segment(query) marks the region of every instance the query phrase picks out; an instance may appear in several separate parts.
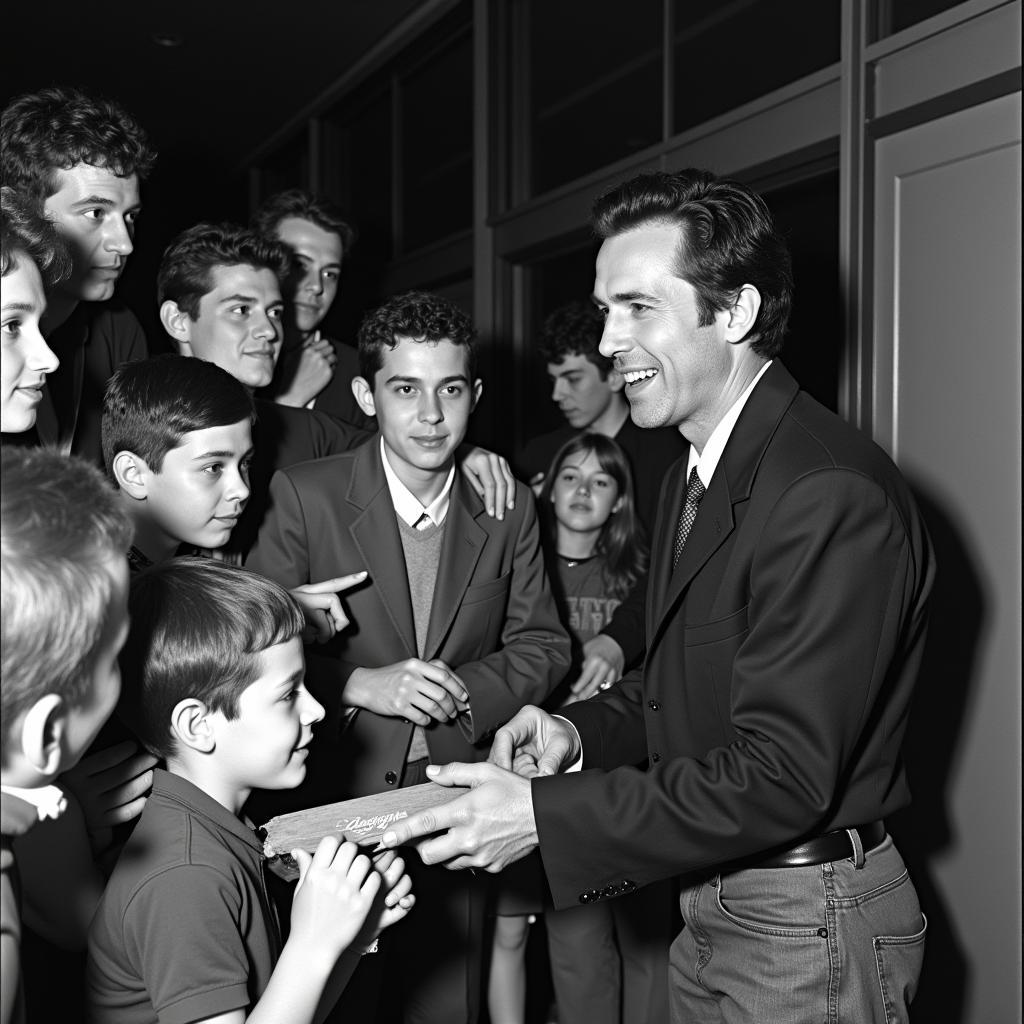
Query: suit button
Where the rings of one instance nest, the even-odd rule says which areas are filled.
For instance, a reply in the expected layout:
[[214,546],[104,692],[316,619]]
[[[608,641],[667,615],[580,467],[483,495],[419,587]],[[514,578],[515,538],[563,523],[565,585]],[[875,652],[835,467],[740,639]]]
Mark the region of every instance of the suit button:
[[395,785],[398,780],[398,776],[396,772],[388,770],[385,774],[384,779],[387,785]]
[[650,760],[652,764],[660,761],[661,757],[660,753],[656,752],[652,752],[650,755]]
[[653,711],[658,711],[661,706],[659,702],[653,699],[648,701],[648,707]]

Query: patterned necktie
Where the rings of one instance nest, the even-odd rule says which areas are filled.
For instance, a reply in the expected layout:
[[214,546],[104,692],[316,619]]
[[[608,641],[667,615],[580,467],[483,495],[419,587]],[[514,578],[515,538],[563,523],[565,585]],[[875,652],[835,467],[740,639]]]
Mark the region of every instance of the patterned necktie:
[[683,507],[678,521],[673,549],[673,570],[677,565],[687,538],[695,520],[700,502],[704,495],[706,490],[698,475],[696,466],[691,471],[688,481]]

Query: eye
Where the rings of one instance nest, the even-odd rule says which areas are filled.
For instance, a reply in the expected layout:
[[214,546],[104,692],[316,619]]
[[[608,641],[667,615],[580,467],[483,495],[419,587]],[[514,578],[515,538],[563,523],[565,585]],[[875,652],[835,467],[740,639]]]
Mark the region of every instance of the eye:
[[630,308],[634,315],[641,315],[649,311],[651,307],[641,302],[630,302]]
[[22,324],[21,320],[17,318],[13,318],[3,322],[0,328],[5,336],[11,339],[15,338],[19,335]]
[[95,208],[90,208],[83,211],[84,216],[89,219],[98,221],[103,219],[106,211],[101,207],[97,207]]
[[281,699],[285,702],[294,702],[298,696],[299,692],[298,688],[293,688],[286,693]]
[[222,463],[219,462],[206,465],[202,467],[202,472],[214,477],[219,477],[223,472],[224,467]]
[[283,315],[283,311],[281,307],[276,307],[269,310],[267,314],[269,319],[277,321],[281,320]]
[[240,462],[239,471],[243,477],[247,480],[252,464],[252,457],[247,457]]
[[414,390],[411,385],[403,384],[399,384],[394,387],[395,393],[401,396],[408,396],[412,395]]
[[249,314],[250,308],[248,304],[242,304],[231,308],[229,313],[239,316],[244,317]]
[[452,384],[445,386],[442,390],[442,394],[451,397],[459,397],[463,391],[462,385],[458,384]]
[[596,305],[595,308],[597,313],[602,319],[606,319],[608,315],[609,311],[607,306],[601,305]]
[[134,226],[139,218],[140,211],[130,211],[125,214],[125,223],[129,226]]
[[333,281],[338,279],[340,275],[337,270],[330,269],[323,272],[323,277],[327,280]]

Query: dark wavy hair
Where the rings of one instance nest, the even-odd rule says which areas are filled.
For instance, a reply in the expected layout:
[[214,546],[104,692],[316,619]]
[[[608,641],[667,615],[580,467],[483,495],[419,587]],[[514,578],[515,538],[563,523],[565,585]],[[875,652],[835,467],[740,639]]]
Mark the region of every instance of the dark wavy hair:
[[606,379],[613,366],[613,360],[601,355],[598,348],[604,329],[604,320],[593,303],[576,301],[568,303],[552,311],[545,319],[538,343],[538,352],[547,364],[557,364],[574,355],[583,355],[598,368],[602,380]]
[[475,377],[476,365],[475,332],[469,317],[451,301],[435,294],[417,291],[411,291],[392,298],[365,317],[358,331],[358,348],[360,375],[373,387],[375,375],[382,366],[384,348],[395,349],[400,338],[437,342],[446,339],[458,346],[465,346],[468,354],[468,371],[471,382]]
[[156,155],[144,130],[118,103],[71,87],[52,86],[13,99],[0,115],[0,162],[3,183],[43,201],[58,189],[55,171],[69,169],[80,163],[105,168],[121,178],[134,174],[145,180],[155,163]]
[[326,232],[335,234],[341,239],[343,255],[347,257],[356,238],[355,229],[346,221],[342,212],[329,198],[300,189],[291,189],[269,196],[252,215],[251,224],[254,231],[274,237],[279,223],[289,217],[301,218],[314,224]]
[[770,359],[781,351],[792,301],[793,285],[790,254],[763,199],[745,185],[695,168],[672,173],[654,172],[641,174],[607,191],[596,202],[591,216],[595,232],[603,240],[651,222],[673,223],[680,228],[680,242],[677,254],[677,274],[696,290],[701,326],[712,323],[716,312],[730,308],[744,284],[754,285],[761,295],[761,305],[751,332],[753,352]]
[[291,268],[293,258],[288,248],[275,239],[235,224],[225,223],[199,223],[179,234],[164,251],[158,272],[157,282],[158,306],[168,299],[173,301],[194,320],[198,318],[201,298],[214,288],[212,273],[215,267],[246,265],[254,268],[271,270],[280,282],[284,282]]
[[566,459],[575,455],[595,455],[602,470],[615,480],[621,500],[620,508],[611,515],[602,528],[596,547],[596,553],[605,557],[604,580],[609,595],[622,601],[647,570],[648,549],[644,530],[636,515],[634,488],[629,463],[621,447],[612,439],[602,434],[583,432],[564,444],[554,456],[542,487],[539,505],[542,514],[549,523],[547,533],[553,545],[556,532],[551,496],[555,481]]
[[47,286],[52,286],[67,278],[71,271],[71,259],[67,245],[50,222],[43,216],[37,201],[19,194],[12,188],[5,186],[0,189],[0,277],[17,268],[19,255],[24,255],[35,264]]
[[301,635],[305,617],[295,600],[282,586],[254,572],[206,557],[184,557],[169,560],[142,571],[132,579],[129,600],[131,627],[119,661],[126,682],[117,711],[151,753],[164,758],[175,752],[170,726],[173,707],[184,698],[198,698],[212,711],[221,711],[229,720],[237,717],[239,696],[262,672],[260,652]]
[[113,558],[123,558],[131,544],[132,525],[113,491],[96,468],[77,457],[63,455],[50,449],[5,447],[0,452],[0,593],[0,670],[2,677],[0,700],[5,742],[12,723],[46,693],[58,694],[73,707],[88,696],[95,658],[108,618],[116,581],[106,567]]
[[255,421],[255,408],[251,392],[235,378],[212,362],[176,355],[161,355],[122,365],[108,382],[104,398],[101,430],[104,462],[108,474],[113,480],[112,461],[118,452],[129,451],[143,458],[152,471],[160,472],[166,454],[181,444],[185,434],[214,427],[233,425],[243,420]]

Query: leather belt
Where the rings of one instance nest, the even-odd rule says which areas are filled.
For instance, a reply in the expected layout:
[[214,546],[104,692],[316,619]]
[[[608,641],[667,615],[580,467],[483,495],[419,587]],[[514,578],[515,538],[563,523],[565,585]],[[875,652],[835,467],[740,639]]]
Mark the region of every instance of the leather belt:
[[866,853],[878,846],[886,836],[884,821],[877,821],[869,824],[854,826],[849,830],[843,829],[830,832],[788,849],[771,855],[764,859],[758,860],[751,866],[759,868],[776,868],[810,866],[852,857],[856,854],[849,832],[853,830],[859,833],[862,850]]

